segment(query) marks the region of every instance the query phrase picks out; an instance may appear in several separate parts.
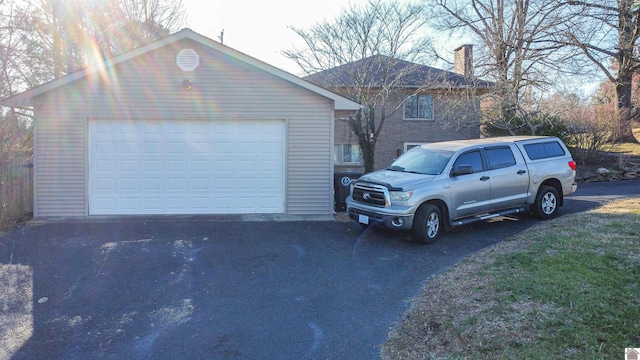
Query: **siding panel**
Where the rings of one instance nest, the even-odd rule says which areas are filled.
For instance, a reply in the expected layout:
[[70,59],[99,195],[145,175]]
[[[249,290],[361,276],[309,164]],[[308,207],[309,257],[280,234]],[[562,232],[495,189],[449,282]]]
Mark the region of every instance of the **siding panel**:
[[[89,118],[116,119],[229,119],[236,120],[287,119],[286,190],[286,214],[331,214],[333,209],[331,155],[331,141],[333,105],[330,100],[189,40],[183,40],[113,67],[107,72],[92,75],[42,95],[38,100],[36,129],[35,164],[37,196],[35,212],[36,216],[87,216],[88,137],[87,124]],[[183,48],[193,48],[200,54],[200,67],[192,72],[182,72],[175,64],[175,55]],[[183,90],[182,83],[186,78],[194,84],[191,90]]]

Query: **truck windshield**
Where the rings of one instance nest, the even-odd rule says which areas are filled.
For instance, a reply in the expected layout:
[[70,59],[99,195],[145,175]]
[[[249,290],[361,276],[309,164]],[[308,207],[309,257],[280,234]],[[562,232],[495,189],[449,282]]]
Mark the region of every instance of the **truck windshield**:
[[388,167],[387,170],[398,171],[430,175],[437,175],[441,174],[454,153],[453,151],[442,150],[426,149],[419,147],[415,147],[401,156]]

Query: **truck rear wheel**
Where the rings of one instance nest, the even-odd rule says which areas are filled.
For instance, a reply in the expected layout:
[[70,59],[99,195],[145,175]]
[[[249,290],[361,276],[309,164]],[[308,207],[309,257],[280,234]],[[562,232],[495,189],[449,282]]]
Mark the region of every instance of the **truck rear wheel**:
[[557,212],[559,204],[558,200],[559,196],[557,191],[554,187],[545,185],[540,187],[535,202],[532,206],[532,211],[535,216],[542,219],[549,219],[555,216]]
[[432,204],[425,204],[420,207],[416,213],[414,218],[412,230],[412,239],[426,244],[431,244],[436,241],[437,237],[440,235],[442,227],[442,218],[440,209],[436,206]]

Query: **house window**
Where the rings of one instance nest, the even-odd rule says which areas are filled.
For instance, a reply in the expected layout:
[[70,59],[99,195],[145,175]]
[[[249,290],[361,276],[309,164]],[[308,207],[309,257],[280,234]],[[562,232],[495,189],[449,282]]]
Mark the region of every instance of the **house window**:
[[412,120],[416,120],[433,119],[433,97],[430,95],[414,95],[405,97],[404,108],[404,119]]
[[360,164],[362,161],[362,157],[359,145],[353,144],[336,144],[334,147],[334,163],[341,164]]
[[417,147],[425,144],[427,143],[413,142],[405,142],[404,145],[403,153],[405,153],[415,147]]

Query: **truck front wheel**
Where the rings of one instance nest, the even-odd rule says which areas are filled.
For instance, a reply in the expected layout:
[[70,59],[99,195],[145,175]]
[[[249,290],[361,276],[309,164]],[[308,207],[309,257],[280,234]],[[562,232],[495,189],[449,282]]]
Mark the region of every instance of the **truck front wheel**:
[[425,204],[420,207],[416,213],[414,218],[412,230],[412,239],[427,244],[432,244],[440,234],[442,227],[442,220],[440,208],[432,204]]

